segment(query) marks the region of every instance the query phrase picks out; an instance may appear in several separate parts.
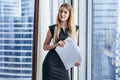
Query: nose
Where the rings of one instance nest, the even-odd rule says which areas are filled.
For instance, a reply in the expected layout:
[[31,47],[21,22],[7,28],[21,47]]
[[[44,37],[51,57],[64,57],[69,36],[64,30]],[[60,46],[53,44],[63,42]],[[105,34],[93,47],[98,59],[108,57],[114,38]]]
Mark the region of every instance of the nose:
[[60,14],[65,15],[65,13],[63,12]]

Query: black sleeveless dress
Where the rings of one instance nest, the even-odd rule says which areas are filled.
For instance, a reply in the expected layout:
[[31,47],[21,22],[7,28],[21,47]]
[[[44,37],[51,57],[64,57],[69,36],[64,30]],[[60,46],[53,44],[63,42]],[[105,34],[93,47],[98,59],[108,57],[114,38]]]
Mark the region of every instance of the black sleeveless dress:
[[[55,50],[56,49],[51,49],[46,56],[43,63],[43,67],[42,71],[43,75],[42,73],[43,77],[43,80],[69,80],[69,77],[68,70],[66,70],[64,65],[60,58]],[[67,29],[66,29],[65,33],[61,27],[61,31],[60,32],[58,42],[60,40],[64,40],[68,37],[67,33]],[[53,37],[54,33],[55,25],[50,25],[52,26],[49,26],[50,31]],[[78,26],[76,26],[76,31],[78,28]]]

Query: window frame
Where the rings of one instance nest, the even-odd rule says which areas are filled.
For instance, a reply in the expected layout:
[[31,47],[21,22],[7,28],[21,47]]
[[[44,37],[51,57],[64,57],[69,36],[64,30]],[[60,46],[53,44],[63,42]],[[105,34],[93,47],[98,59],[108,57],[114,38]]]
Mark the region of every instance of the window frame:
[[91,65],[92,67],[92,58],[91,60],[92,54],[92,19],[93,21],[92,16],[93,15],[92,12],[93,5],[92,7],[93,0],[88,0],[87,5],[88,3],[87,10],[88,8],[87,12],[88,10],[87,16],[88,20],[87,18],[87,80],[92,80],[92,76],[91,72],[92,68]]
[[[39,16],[38,18],[39,14],[39,0],[35,0],[34,11],[34,25],[33,38],[33,50],[32,63],[32,80],[36,80],[37,70],[37,51],[38,37],[38,20]],[[34,65],[33,66],[33,64],[34,64]]]

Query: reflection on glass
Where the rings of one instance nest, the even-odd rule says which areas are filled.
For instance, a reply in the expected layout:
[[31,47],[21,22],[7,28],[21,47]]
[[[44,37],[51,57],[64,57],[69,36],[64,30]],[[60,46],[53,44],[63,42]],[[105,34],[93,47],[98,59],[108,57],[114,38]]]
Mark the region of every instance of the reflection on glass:
[[118,29],[120,26],[118,23],[120,23],[119,20],[119,15],[118,9],[120,9],[119,7],[120,3],[120,0],[93,0],[93,26],[92,31],[93,29],[92,36],[93,36],[92,39],[92,80],[120,80],[120,54],[119,56],[120,50],[120,34]]
[[32,49],[33,35],[33,31],[34,9],[34,0],[0,0],[0,80],[31,80],[32,76]]

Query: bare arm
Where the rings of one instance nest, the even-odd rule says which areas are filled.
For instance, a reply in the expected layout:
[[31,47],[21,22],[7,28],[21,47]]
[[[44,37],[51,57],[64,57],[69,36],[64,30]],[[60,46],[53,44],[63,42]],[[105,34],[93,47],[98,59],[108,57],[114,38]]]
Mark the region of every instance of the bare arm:
[[54,48],[58,45],[56,44],[50,45],[50,43],[52,39],[52,35],[50,31],[51,30],[48,30],[45,41],[44,40],[43,49],[45,50],[49,50]]

